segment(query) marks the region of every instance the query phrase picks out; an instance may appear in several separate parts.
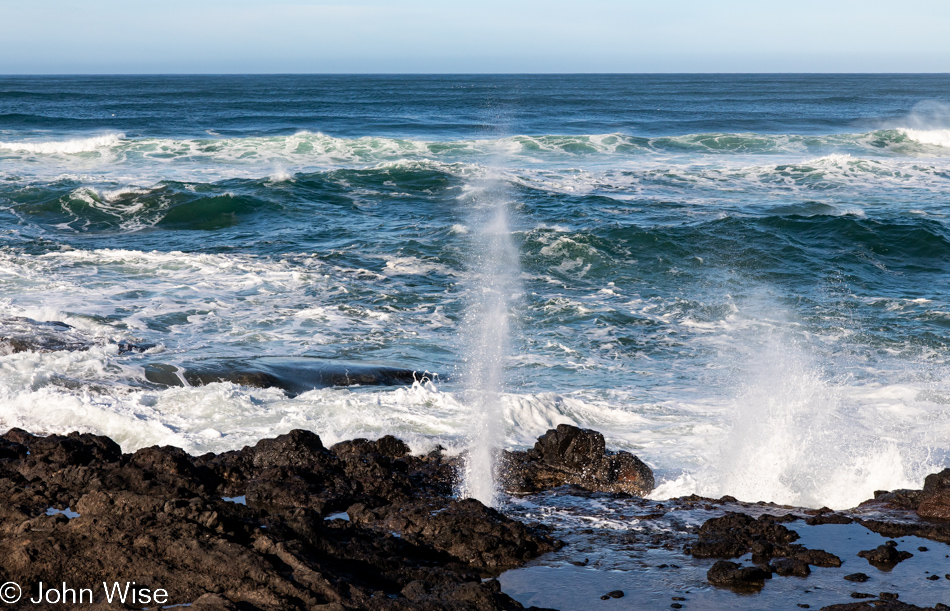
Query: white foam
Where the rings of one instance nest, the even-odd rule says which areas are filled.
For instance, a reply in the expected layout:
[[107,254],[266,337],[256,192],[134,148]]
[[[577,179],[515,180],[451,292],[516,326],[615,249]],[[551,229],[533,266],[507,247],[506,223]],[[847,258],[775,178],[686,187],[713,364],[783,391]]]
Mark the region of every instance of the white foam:
[[427,275],[435,273],[447,275],[454,275],[454,272],[446,266],[436,262],[423,260],[415,257],[393,257],[386,260],[383,272],[386,276],[395,275]]
[[76,139],[53,141],[34,141],[0,142],[0,148],[20,152],[48,155],[59,154],[72,155],[81,153],[92,152],[105,148],[109,148],[119,145],[124,138],[124,134],[108,134],[106,135]]
[[910,139],[920,143],[950,148],[950,129],[922,129],[900,128],[899,131]]

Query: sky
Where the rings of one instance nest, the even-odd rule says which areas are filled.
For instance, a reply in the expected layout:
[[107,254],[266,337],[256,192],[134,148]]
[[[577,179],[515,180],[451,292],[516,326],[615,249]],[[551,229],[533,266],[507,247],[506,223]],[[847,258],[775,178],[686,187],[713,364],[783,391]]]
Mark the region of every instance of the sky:
[[488,0],[461,2],[450,0],[362,0],[334,2],[235,0],[0,0],[0,74],[82,73],[436,73],[609,72],[950,72],[950,0],[719,0],[585,0]]

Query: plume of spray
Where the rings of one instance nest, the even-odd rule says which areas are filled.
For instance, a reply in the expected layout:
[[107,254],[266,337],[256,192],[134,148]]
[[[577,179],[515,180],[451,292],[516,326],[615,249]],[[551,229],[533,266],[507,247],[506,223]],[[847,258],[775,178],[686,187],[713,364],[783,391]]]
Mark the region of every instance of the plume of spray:
[[465,398],[471,409],[471,432],[459,493],[459,497],[476,499],[489,506],[497,504],[498,488],[495,455],[504,438],[505,431],[502,398],[505,382],[506,359],[509,351],[512,321],[511,307],[514,299],[520,292],[519,252],[512,239],[509,223],[510,200],[501,179],[487,179],[471,185],[463,197],[470,210],[469,217],[472,252],[468,291],[468,307],[464,318],[465,336],[464,376],[466,384]]
[[876,406],[865,397],[870,391],[848,373],[848,357],[839,352],[824,363],[820,348],[805,334],[794,331],[797,326],[774,318],[781,310],[773,305],[770,320],[760,320],[746,346],[748,353],[737,361],[737,383],[726,420],[729,430],[715,455],[697,475],[695,491],[708,497],[728,494],[747,500],[762,500],[799,506],[849,508],[870,497],[874,490],[914,487],[932,465],[930,453],[924,439],[908,439],[893,430],[882,429]]

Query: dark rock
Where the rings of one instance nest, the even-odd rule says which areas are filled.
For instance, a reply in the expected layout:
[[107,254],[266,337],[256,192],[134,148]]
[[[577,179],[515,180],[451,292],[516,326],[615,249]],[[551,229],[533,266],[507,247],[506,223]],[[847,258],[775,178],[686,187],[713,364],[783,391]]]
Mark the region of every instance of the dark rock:
[[623,598],[624,596],[624,592],[620,590],[616,590],[607,593],[606,596],[616,599]]
[[641,496],[649,493],[654,488],[654,477],[650,468],[637,457],[625,451],[616,452],[606,451],[604,436],[595,431],[562,424],[541,436],[533,449],[526,452],[505,452],[502,467],[506,487],[510,492],[521,493],[537,492],[566,485],[575,485],[592,491],[621,492]]
[[920,517],[934,519],[950,520],[950,467],[938,473],[927,476],[921,496],[920,502],[917,509],[917,513]]
[[434,378],[435,374],[394,367],[343,362],[302,357],[260,357],[244,359],[210,359],[181,366],[155,362],[144,367],[146,380],[162,386],[182,386],[186,383],[193,386],[201,386],[213,383],[226,382],[244,386],[263,388],[279,388],[293,395],[316,389],[337,386],[370,385],[402,385]]
[[458,501],[396,503],[373,509],[360,504],[352,506],[346,511],[355,524],[384,532],[398,532],[405,541],[430,546],[474,567],[487,570],[518,566],[525,560],[555,549],[556,545],[534,535],[522,524],[508,519],[496,511],[472,499]]
[[871,519],[858,519],[860,523],[866,527],[885,536],[899,537],[904,536],[917,536],[950,544],[950,467],[940,472],[927,476],[923,490],[876,491],[874,500],[863,502],[862,506],[873,504],[883,504],[887,508],[914,512],[912,518],[924,518],[925,522],[914,519],[893,520]]
[[801,546],[794,545],[788,547],[786,551],[792,557],[807,563],[812,566],[828,568],[833,568],[840,567],[842,563],[841,559],[835,555],[823,550],[811,549],[807,549]]
[[311,432],[298,429],[272,439],[265,439],[258,442],[254,448],[252,462],[255,468],[264,469],[274,467],[282,467],[307,470],[311,471],[319,469],[332,458],[332,454],[325,449],[319,436]]
[[857,519],[860,524],[872,531],[887,537],[895,537],[916,536],[950,544],[950,521],[937,520],[933,521],[926,521],[918,520],[916,513],[909,516],[915,521],[899,521],[879,519]]
[[798,534],[779,524],[770,516],[764,515],[757,519],[742,513],[727,512],[724,516],[707,520],[699,529],[699,540],[690,546],[689,553],[698,558],[728,558],[737,557],[750,552],[767,559],[771,557],[777,545],[783,545],[798,539]]
[[698,558],[736,558],[751,552],[753,562],[767,566],[773,557],[785,559],[777,565],[788,574],[808,575],[807,565],[823,567],[841,567],[841,559],[826,551],[808,549],[792,542],[798,539],[798,534],[778,522],[786,519],[765,514],[756,519],[742,513],[728,512],[721,517],[709,519],[700,527],[697,541],[687,546],[684,551]]
[[772,577],[769,573],[758,567],[744,567],[736,563],[722,560],[715,563],[707,573],[707,579],[711,584],[738,590],[757,590],[764,586],[764,580]]
[[928,475],[925,479],[923,490],[924,493],[950,489],[950,467],[940,472]]
[[891,492],[885,491],[876,491],[874,500],[893,508],[899,509],[916,510],[919,505],[921,498],[921,491],[917,490],[900,489]]
[[[840,604],[822,607],[821,611],[935,611],[934,608],[923,608],[896,600],[874,600],[863,602]],[[868,594],[853,593],[851,597],[860,598],[875,598],[874,595]]]
[[869,563],[878,568],[891,568],[900,562],[914,556],[907,551],[898,551],[895,544],[884,544],[872,550],[866,550],[860,551],[857,555],[868,560]]
[[794,558],[779,558],[772,561],[771,565],[771,570],[775,573],[781,576],[790,576],[807,577],[811,572],[807,562]]
[[[108,438],[85,434],[39,437],[13,429],[0,438],[0,576],[21,583],[98,583],[124,580],[134,574],[140,586],[167,588],[172,605],[191,604],[195,609],[268,611],[326,609],[517,610],[522,606],[501,592],[497,579],[483,579],[559,546],[541,526],[530,528],[472,500],[451,499],[452,467],[437,453],[413,457],[403,442],[390,437],[374,441],[356,440],[326,449],[316,434],[298,430],[238,451],[194,457],[174,447],[150,447],[126,455]],[[70,506],[80,516],[46,515],[46,508]],[[352,520],[325,520],[325,511],[348,510]],[[247,505],[221,500],[246,494]]]
[[805,520],[806,524],[813,526],[828,524],[849,524],[854,522],[852,518],[835,513],[827,513],[810,517]]
[[869,576],[863,573],[855,573],[844,576],[844,579],[849,581],[856,582],[865,582],[869,580]]

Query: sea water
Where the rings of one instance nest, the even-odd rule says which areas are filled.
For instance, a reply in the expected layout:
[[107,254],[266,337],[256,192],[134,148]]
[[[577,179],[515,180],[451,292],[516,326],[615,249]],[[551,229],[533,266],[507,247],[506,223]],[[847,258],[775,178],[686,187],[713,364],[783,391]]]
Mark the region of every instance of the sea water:
[[[112,436],[127,450],[167,443],[195,452],[230,450],[298,427],[314,430],[328,443],[358,436],[398,435],[419,452],[441,445],[451,452],[487,451],[523,446],[560,422],[602,430],[609,446],[640,455],[657,473],[656,499],[691,493],[815,506],[850,507],[880,489],[920,486],[923,476],[946,463],[950,446],[950,229],[950,77],[943,75],[687,75],[485,76],[205,76],[0,78],[0,316],[65,321],[96,345],[85,351],[0,355],[0,429],[17,426],[39,433],[86,431]],[[145,366],[223,357],[291,356],[394,366],[439,373],[410,386],[322,388],[296,395],[226,383],[162,388],[145,379]],[[110,340],[157,344],[145,353],[120,353]]]

